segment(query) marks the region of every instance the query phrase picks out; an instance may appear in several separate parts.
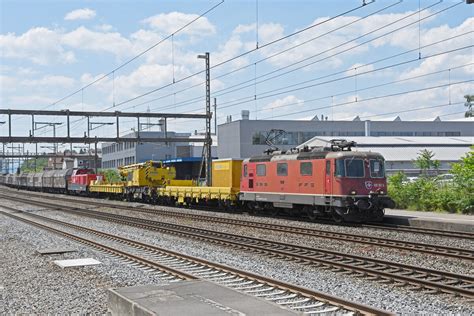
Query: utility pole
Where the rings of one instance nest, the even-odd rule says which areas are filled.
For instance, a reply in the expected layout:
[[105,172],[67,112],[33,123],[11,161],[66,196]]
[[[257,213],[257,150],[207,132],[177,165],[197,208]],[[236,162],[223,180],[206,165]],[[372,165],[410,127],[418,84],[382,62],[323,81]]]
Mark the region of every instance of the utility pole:
[[213,112],[214,118],[214,135],[218,136],[217,135],[217,102],[215,97],[214,100],[214,114]]
[[206,185],[211,187],[212,177],[212,154],[211,150],[212,146],[211,127],[211,121],[212,115],[211,111],[210,88],[210,56],[209,52],[206,52],[205,55],[198,55],[198,58],[205,59],[206,69],[206,123],[205,140],[206,138],[205,147],[205,155],[204,160],[205,158],[206,172]]

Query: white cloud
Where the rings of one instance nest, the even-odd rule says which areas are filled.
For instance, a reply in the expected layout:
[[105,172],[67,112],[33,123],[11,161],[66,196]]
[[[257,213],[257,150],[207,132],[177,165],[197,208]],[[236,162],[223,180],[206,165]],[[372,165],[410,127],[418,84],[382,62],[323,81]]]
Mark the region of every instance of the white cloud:
[[254,23],[245,25],[240,24],[233,30],[233,34],[241,34],[250,32],[254,32],[256,28],[256,24]]
[[[179,12],[172,12],[160,14],[146,18],[142,22],[148,25],[153,29],[165,35],[169,35],[173,33],[198,17],[200,15],[194,14],[187,14]],[[205,17],[201,17],[176,35],[187,35],[198,36],[200,37],[215,34],[216,30],[213,24]]]
[[36,64],[45,65],[53,61],[64,63],[71,63],[76,61],[73,51],[67,51],[61,44],[61,33],[56,30],[52,30],[42,27],[36,27],[38,28],[33,28],[21,35],[17,36],[13,33],[9,33],[5,35],[0,35],[0,45],[2,49],[0,52],[0,56],[10,58],[21,58],[29,60]]
[[107,52],[118,55],[127,55],[133,53],[130,51],[131,45],[129,40],[121,36],[121,33],[105,33],[93,31],[83,26],[82,26],[71,32],[67,33],[62,36],[62,43],[71,47],[78,49],[83,49],[95,51]]
[[85,9],[78,9],[70,12],[65,15],[64,20],[86,20],[94,18],[96,16],[96,12],[95,11],[88,8],[83,8]]
[[109,32],[114,30],[114,27],[112,25],[108,24],[103,24],[95,26],[95,29],[99,31],[105,32]]
[[47,75],[37,79],[25,79],[20,82],[21,85],[27,86],[35,88],[44,87],[65,88],[69,88],[73,87],[76,82],[73,78],[68,77],[60,75]]
[[262,107],[262,110],[270,110],[277,109],[281,107],[288,107],[291,105],[292,107],[296,107],[300,106],[304,104],[304,100],[298,98],[294,95],[288,95],[288,96],[278,99],[275,100]]

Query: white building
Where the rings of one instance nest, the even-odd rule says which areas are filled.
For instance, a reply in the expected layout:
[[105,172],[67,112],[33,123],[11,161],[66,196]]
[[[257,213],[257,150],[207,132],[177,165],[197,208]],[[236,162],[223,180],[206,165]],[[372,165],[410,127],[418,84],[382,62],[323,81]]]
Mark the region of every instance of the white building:
[[[351,150],[356,151],[370,151],[382,153],[386,160],[386,171],[389,175],[402,170],[406,175],[420,175],[420,170],[412,163],[418,156],[420,152],[425,149],[431,151],[434,155],[433,160],[440,160],[440,173],[448,172],[451,168],[451,164],[457,162],[470,151],[470,146],[474,146],[474,136],[465,137],[369,137],[345,137],[349,141],[355,141],[358,145]],[[310,146],[328,146],[329,141],[335,137],[323,137],[317,136],[297,147]]]

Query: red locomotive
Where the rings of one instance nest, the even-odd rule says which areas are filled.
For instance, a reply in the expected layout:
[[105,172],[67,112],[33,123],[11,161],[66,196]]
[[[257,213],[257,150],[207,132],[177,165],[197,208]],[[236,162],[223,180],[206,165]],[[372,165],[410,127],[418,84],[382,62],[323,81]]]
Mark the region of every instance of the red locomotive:
[[282,209],[295,213],[304,212],[311,219],[322,217],[331,217],[337,222],[346,221],[358,222],[367,221],[382,221],[384,213],[384,208],[394,208],[394,201],[387,196],[387,187],[384,166],[384,158],[380,154],[372,152],[350,151],[356,143],[343,140],[333,140],[330,147],[322,147],[295,149],[285,152],[276,151],[270,152],[266,155],[246,159],[243,163],[240,196],[240,201],[252,211],[266,211],[274,213]]
[[91,182],[97,179],[97,174],[95,174],[94,170],[85,168],[83,169],[74,169],[68,183],[68,190],[73,192],[77,194],[83,194],[88,192],[89,186]]

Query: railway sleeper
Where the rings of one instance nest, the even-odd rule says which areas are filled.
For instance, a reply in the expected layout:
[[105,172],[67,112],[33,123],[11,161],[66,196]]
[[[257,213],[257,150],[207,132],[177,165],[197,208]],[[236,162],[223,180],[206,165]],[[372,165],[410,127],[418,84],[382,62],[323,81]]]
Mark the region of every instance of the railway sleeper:
[[233,276],[231,276],[233,280],[227,280],[229,281],[223,280],[225,281],[219,281],[219,284],[225,285],[232,286],[232,284],[240,282],[244,280],[243,278],[236,278],[236,277],[232,275]]
[[[255,295],[257,297],[263,297],[261,298],[269,297],[286,293],[288,292],[285,290],[277,290],[269,293],[263,293]],[[266,300],[272,300],[267,298],[266,298]],[[246,293],[248,293],[247,291]]]
[[404,281],[400,281],[396,280],[398,281],[394,281],[393,286],[398,287],[403,287],[408,285],[408,283]]
[[[308,298],[303,298],[301,299],[292,301],[284,302],[279,303],[279,305],[285,306],[286,305],[291,305],[293,306],[299,304],[305,303],[310,301],[310,299]],[[297,308],[299,307],[294,307]]]
[[325,309],[321,310],[313,311],[304,312],[304,314],[325,314],[329,313],[334,312],[340,309],[340,307],[336,306],[332,306],[334,307],[329,307]]
[[459,285],[458,284],[459,287],[468,289],[473,288],[474,288],[474,284],[472,283],[467,283]]
[[199,273],[200,278],[201,277],[205,276],[206,277],[210,277],[212,276],[220,273],[220,271],[216,270],[214,270],[209,272],[203,273]]
[[258,284],[253,283],[253,285],[251,285],[244,287],[240,287],[234,288],[235,290],[240,291],[244,291],[246,293],[250,292],[248,291],[250,290],[263,287],[267,285],[263,284],[264,283],[256,283]]
[[[224,272],[223,273],[223,277],[214,276],[214,277],[218,277],[215,281],[216,283],[223,284],[231,282],[236,282],[236,277],[233,275],[229,275],[228,273]],[[242,280],[241,278],[240,280]]]
[[242,285],[255,284],[255,281],[251,280],[247,280],[247,281],[244,280],[246,279],[242,279],[244,281],[246,282],[244,282],[241,283],[239,284],[234,285],[237,287],[243,286]]
[[442,282],[442,284],[447,285],[453,285],[461,283],[462,281],[458,279],[446,279],[449,281]]
[[247,294],[252,293],[259,293],[271,291],[275,290],[275,287],[270,287],[261,289],[246,291]]
[[274,301],[287,300],[292,299],[298,296],[298,294],[292,293],[288,294],[284,296],[282,296],[266,299],[270,301]]
[[315,308],[323,306],[327,304],[326,302],[314,302],[314,300],[313,303],[308,304],[310,305],[304,305],[300,307],[297,308],[299,309],[304,309]]

